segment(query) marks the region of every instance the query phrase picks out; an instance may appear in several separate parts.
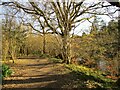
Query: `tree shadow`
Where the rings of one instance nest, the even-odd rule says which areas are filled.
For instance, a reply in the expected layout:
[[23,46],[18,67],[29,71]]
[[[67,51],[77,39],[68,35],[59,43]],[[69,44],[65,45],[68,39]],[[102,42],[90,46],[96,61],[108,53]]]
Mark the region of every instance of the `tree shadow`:
[[[10,85],[12,84],[17,85],[22,85],[20,86],[22,87],[18,86],[18,88],[15,87],[11,88],[5,88],[3,87],[4,90],[11,90],[9,89],[16,90],[39,90],[39,88],[48,89],[53,89],[53,88],[58,90],[60,88],[72,89],[73,88],[87,88],[86,83],[89,80],[91,80],[102,83],[106,83],[100,79],[97,78],[97,79],[92,76],[84,74],[85,73],[82,73],[78,72],[80,73],[73,71],[70,72],[65,74],[51,74],[47,73],[40,75],[39,74],[37,75],[27,76],[22,75],[20,76],[11,76],[14,77],[22,77],[22,79],[17,79],[5,80],[3,81],[3,85]],[[32,64],[28,64],[26,65],[27,69],[30,67],[39,67],[37,71],[35,68],[34,68],[34,72],[36,70],[36,72],[39,72],[39,70],[46,67],[48,68],[52,66],[53,64],[54,63],[50,63],[42,62],[44,63]],[[51,73],[52,71],[53,70],[49,71]],[[31,84],[30,86],[28,85],[27,84]],[[24,70],[26,69],[25,67]],[[25,85],[26,83],[26,86],[23,85]]]
[[32,67],[39,66],[37,67],[43,66],[50,65],[50,63],[43,63],[39,64],[29,64],[25,66],[28,66]]
[[[43,76],[39,75],[41,76],[38,75],[37,77],[31,77],[27,79],[21,80],[23,79],[19,80],[5,80],[3,81],[3,85],[8,84],[6,85],[13,84],[17,84],[15,85],[19,84],[23,84],[24,87],[24,84],[28,84],[32,83],[33,87],[36,88],[69,88],[67,89],[76,88],[87,88],[85,84],[86,81],[89,80],[93,80],[98,82],[102,82],[100,81],[95,79],[94,77],[83,74],[85,73],[76,74],[76,72],[69,72],[71,73],[64,74],[52,75]],[[46,83],[44,82],[49,82],[43,86],[41,86],[41,83]],[[25,90],[28,88],[30,87],[26,87],[26,88]],[[32,88],[32,87],[31,85],[31,89],[28,90],[31,90]],[[37,85],[34,83],[38,83]],[[5,89],[4,87],[3,89]],[[13,89],[15,89],[14,87]]]

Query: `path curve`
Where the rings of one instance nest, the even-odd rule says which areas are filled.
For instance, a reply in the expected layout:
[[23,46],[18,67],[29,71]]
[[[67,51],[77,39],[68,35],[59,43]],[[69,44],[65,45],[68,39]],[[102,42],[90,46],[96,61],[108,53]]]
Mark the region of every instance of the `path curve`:
[[23,90],[23,88],[29,88],[29,90],[33,88],[44,88],[42,87],[47,88],[74,88],[76,87],[76,83],[73,84],[73,80],[74,82],[75,80],[74,76],[73,76],[71,71],[65,68],[66,67],[62,64],[55,64],[50,62],[49,63],[47,59],[20,59],[15,62],[15,64],[10,64],[11,69],[14,71],[14,75],[13,73],[11,77],[4,78],[6,79],[3,82],[3,89],[9,90],[10,88],[13,89],[19,89]]

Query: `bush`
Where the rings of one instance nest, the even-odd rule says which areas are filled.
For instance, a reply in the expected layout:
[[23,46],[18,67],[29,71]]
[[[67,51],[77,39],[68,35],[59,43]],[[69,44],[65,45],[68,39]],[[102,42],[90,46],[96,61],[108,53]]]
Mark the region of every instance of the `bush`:
[[61,59],[53,58],[49,58],[49,60],[55,63],[62,63],[63,60]]
[[2,66],[2,78],[10,76],[12,73],[12,71],[8,65],[4,64]]

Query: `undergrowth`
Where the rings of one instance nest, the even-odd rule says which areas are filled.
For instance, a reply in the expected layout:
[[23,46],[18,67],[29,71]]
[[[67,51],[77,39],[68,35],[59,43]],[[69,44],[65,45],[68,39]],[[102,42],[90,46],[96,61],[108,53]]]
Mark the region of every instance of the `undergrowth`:
[[85,67],[85,66],[80,65],[68,64],[70,65],[65,65],[66,67],[72,71],[74,71],[77,75],[80,80],[83,79],[84,79],[84,83],[86,84],[86,87],[91,88],[98,88],[96,87],[105,88],[113,88],[114,84],[116,81],[117,80],[113,80],[111,79],[106,77],[105,73],[104,73],[100,71]]
[[12,71],[8,65],[4,64],[2,64],[2,75],[1,73],[2,77],[1,75],[2,78],[10,76],[12,73]]
[[63,60],[61,59],[53,58],[49,58],[49,62],[50,61],[54,63],[62,63]]

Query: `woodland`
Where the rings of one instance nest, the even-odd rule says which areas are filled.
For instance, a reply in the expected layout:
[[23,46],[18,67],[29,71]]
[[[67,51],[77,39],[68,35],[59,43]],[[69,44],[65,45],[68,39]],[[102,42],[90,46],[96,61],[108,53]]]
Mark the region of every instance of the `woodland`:
[[76,1],[72,0],[52,0],[48,1],[44,0],[40,1],[41,0],[35,0],[33,1],[29,0],[25,2],[19,0],[12,2],[1,2],[0,7],[2,7],[0,15],[2,24],[0,24],[1,30],[1,43],[2,63],[0,67],[1,71],[1,75],[0,77],[2,85],[3,90],[15,89],[19,89],[23,90],[27,88],[29,90],[33,89],[46,88],[51,88],[55,89],[62,88],[70,89],[75,88],[99,88],[107,90],[112,90],[117,89],[119,90],[120,86],[120,39],[119,12],[120,2],[116,0],[113,3],[108,0],[99,0],[94,2],[94,0],[89,1],[85,0],[80,0]]

